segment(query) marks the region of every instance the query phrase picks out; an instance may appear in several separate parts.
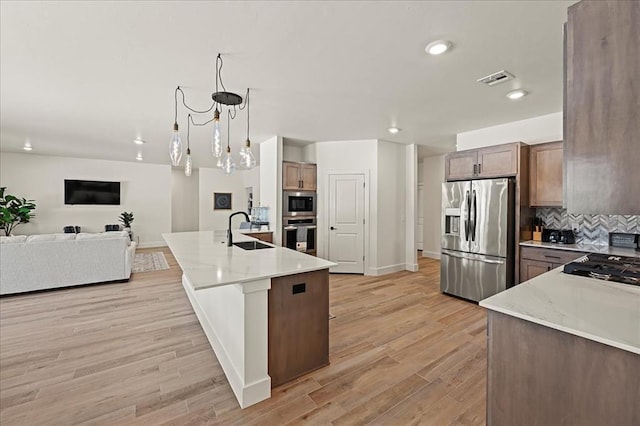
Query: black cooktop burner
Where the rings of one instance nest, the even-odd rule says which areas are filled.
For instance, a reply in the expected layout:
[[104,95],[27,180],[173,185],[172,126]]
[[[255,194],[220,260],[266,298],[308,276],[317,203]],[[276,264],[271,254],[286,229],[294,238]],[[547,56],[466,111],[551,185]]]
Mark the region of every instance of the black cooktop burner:
[[608,255],[595,253],[588,254],[564,266],[563,272],[571,274],[578,275],[611,281],[640,286],[640,258]]

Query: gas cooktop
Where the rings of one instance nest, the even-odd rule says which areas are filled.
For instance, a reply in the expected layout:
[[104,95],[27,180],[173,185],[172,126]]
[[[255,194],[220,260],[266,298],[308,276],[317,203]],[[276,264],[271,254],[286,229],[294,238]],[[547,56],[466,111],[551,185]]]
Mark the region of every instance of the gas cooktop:
[[562,272],[566,273],[622,283],[640,286],[640,258],[591,253],[565,265]]

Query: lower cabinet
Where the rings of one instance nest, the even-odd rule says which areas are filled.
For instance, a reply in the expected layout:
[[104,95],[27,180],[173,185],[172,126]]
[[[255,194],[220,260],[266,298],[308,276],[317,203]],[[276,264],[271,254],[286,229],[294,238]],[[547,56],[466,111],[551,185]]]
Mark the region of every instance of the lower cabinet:
[[519,282],[527,281],[537,276],[570,262],[586,254],[582,252],[550,248],[543,248],[524,246],[520,246],[520,271]]
[[276,278],[271,279],[271,287],[268,298],[268,371],[273,388],[309,372],[329,364],[329,274],[328,269]]
[[268,232],[264,232],[254,233],[248,234],[248,235],[261,241],[269,243],[273,243],[273,233],[274,232],[270,231]]

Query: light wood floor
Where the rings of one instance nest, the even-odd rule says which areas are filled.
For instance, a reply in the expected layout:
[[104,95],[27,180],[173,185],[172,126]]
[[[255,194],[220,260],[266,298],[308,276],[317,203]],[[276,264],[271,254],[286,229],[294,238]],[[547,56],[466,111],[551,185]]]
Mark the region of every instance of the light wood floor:
[[99,285],[0,298],[0,422],[3,426],[47,424],[253,424],[270,425],[307,423],[312,424],[484,424],[486,374],[485,309],[439,293],[439,262],[420,257],[420,273],[401,272],[379,278],[344,275],[331,276],[331,313],[337,317],[330,321],[330,366],[272,390],[272,398],[241,411],[180,284],[181,271],[168,250],[163,250],[172,269],[134,274],[130,283]]

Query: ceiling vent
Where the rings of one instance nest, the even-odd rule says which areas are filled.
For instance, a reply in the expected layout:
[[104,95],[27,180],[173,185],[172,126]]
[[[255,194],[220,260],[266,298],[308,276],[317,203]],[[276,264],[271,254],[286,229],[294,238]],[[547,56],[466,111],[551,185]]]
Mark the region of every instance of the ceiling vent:
[[511,80],[515,78],[512,74],[504,70],[499,71],[484,77],[477,80],[479,83],[483,83],[489,86],[493,86],[497,84]]

